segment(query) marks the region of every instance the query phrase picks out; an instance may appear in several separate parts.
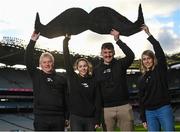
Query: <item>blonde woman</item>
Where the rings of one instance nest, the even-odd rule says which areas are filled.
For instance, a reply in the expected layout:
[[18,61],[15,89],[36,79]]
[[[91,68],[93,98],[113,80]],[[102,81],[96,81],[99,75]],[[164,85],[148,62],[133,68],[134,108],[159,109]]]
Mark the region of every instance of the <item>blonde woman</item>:
[[69,106],[70,112],[70,127],[72,131],[91,131],[95,130],[95,128],[99,127],[100,123],[101,107],[101,100],[100,91],[95,79],[93,75],[92,74],[92,66],[88,60],[84,58],[81,58],[77,59],[74,65],[74,69],[70,59],[69,49],[68,46],[68,42],[71,38],[68,36],[66,36],[63,43],[63,49],[65,65],[66,70],[68,79],[69,89],[69,98],[70,102]]
[[148,27],[145,25],[143,25],[142,28],[147,34],[149,36],[148,39],[153,46],[155,53],[155,55],[152,50],[147,50],[142,53],[141,60],[141,68],[142,76],[139,82],[140,93],[140,100],[141,116],[140,116],[143,123],[143,126],[149,130],[147,131],[160,131],[162,127],[163,131],[172,131],[174,130],[174,126],[173,113],[170,103],[170,98],[168,93],[167,74],[167,68],[166,59],[163,50],[160,45],[158,41],[153,37],[149,31]]

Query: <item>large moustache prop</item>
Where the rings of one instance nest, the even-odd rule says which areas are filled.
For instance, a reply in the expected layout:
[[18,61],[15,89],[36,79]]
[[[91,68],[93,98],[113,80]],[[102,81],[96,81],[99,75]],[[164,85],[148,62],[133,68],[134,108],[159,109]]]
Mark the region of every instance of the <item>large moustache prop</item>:
[[89,13],[88,13],[84,10],[80,8],[70,8],[66,10],[52,20],[46,25],[41,24],[39,15],[38,13],[36,14],[35,27],[35,31],[36,33],[40,32],[42,36],[49,38],[53,38],[61,36],[65,36],[67,34],[72,35],[76,35],[81,33],[87,30],[90,30],[99,34],[110,34],[111,29],[115,29],[120,32],[121,35],[125,36],[129,36],[141,31],[140,27],[144,24],[144,19],[142,11],[141,4],[139,6],[138,13],[138,17],[136,21],[134,23],[129,20],[124,16],[120,14],[111,8],[107,7],[98,7],[94,9]]

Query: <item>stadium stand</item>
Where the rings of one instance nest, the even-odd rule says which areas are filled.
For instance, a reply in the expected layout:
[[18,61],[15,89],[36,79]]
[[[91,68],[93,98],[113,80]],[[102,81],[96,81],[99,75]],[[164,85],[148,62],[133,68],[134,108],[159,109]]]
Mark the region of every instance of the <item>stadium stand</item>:
[[[7,37],[3,37],[3,38],[0,42],[0,63],[4,63],[6,65],[0,68],[0,95],[1,103],[9,102],[13,102],[13,101],[17,102],[17,100],[23,104],[22,100],[26,100],[28,103],[32,101],[33,97],[33,93],[31,81],[28,75],[27,74],[26,69],[22,69],[12,68],[12,66],[17,64],[24,65],[24,54],[26,45],[24,40],[18,39],[19,38]],[[169,65],[168,76],[169,89],[172,99],[172,103],[177,104],[175,103],[180,103],[180,67],[178,62],[176,65]],[[132,106],[138,106],[138,95],[137,81],[140,74],[139,70],[135,69],[131,69],[127,71],[127,79],[131,103],[134,105]],[[97,65],[99,62],[101,58],[96,56],[84,56],[79,54],[71,53],[71,59],[73,63],[77,58],[82,57],[86,57],[93,65]],[[51,52],[55,58],[55,68],[59,68],[63,69],[64,68],[63,57],[62,53],[57,51],[53,51]],[[41,53],[46,51],[47,50],[36,48],[35,49],[35,62],[38,67],[38,60]],[[0,105],[3,109],[4,106]],[[28,107],[29,109],[29,104]]]
[[19,110],[17,111],[26,110],[32,110],[32,105],[33,95],[32,84],[30,79],[28,75],[27,76],[27,71],[23,69],[17,69],[5,67],[1,67],[0,70],[0,110],[3,111],[3,109],[14,110]]
[[[24,56],[25,48],[24,41],[20,39],[9,37],[3,37],[3,40],[0,41],[0,99],[0,130],[10,131],[8,130],[17,131],[29,131],[33,130],[33,116],[32,112],[33,106],[32,101],[33,103],[33,92],[31,80],[29,77],[25,68],[17,68],[12,66],[18,64],[24,65]],[[179,110],[180,104],[179,106],[180,100],[180,63],[177,63],[177,65],[170,65],[168,71],[168,77],[169,91],[171,96],[171,100],[174,110],[175,116],[175,120],[180,120]],[[129,69],[127,72],[127,79],[131,103],[133,106],[135,118],[135,124],[140,123],[139,119],[138,106],[138,94],[137,81],[140,74],[139,70],[135,69]],[[82,57],[86,57],[90,61],[91,61],[93,65],[98,65],[100,58],[96,56],[84,56],[77,54],[71,53],[71,59],[73,63],[77,58]],[[53,51],[55,52],[51,52],[55,57],[55,67],[63,69],[64,68],[63,61],[63,57],[61,52]],[[36,48],[35,55],[35,60],[38,67],[38,59],[41,53],[47,50],[45,50]],[[1,67],[2,62],[5,64]],[[29,112],[24,114],[23,112]]]

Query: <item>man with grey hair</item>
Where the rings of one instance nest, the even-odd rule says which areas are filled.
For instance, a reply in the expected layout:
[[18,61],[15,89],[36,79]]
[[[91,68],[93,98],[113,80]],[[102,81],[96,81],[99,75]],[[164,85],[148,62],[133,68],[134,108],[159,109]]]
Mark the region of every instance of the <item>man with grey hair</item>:
[[66,79],[61,75],[55,72],[54,65],[54,59],[53,55],[47,52],[43,53],[40,57],[39,61],[39,65],[41,69],[38,69],[35,64],[34,55],[34,46],[40,35],[40,33],[38,33],[38,34],[34,32],[31,37],[31,39],[26,49],[25,56],[25,61],[27,69],[28,72],[32,80],[33,85],[34,103],[34,126],[35,130],[40,131],[45,131],[43,130],[50,131],[64,131],[65,123],[65,113],[67,109],[66,108],[66,92],[67,86]]

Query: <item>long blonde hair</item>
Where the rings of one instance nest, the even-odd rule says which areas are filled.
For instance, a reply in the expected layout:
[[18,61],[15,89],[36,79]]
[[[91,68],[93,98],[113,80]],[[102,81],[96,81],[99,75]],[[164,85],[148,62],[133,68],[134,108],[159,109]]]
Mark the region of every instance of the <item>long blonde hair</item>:
[[78,63],[81,61],[85,61],[87,63],[88,67],[88,75],[92,75],[92,69],[93,69],[92,65],[87,59],[83,58],[80,58],[76,60],[74,64],[74,70],[77,70],[78,68]]
[[147,68],[144,66],[143,61],[143,55],[149,56],[149,57],[153,59],[153,65],[151,70],[153,70],[157,64],[157,59],[154,53],[152,53],[154,52],[150,50],[146,50],[142,53],[140,61],[140,69],[141,73],[145,74],[143,73],[147,72]]

